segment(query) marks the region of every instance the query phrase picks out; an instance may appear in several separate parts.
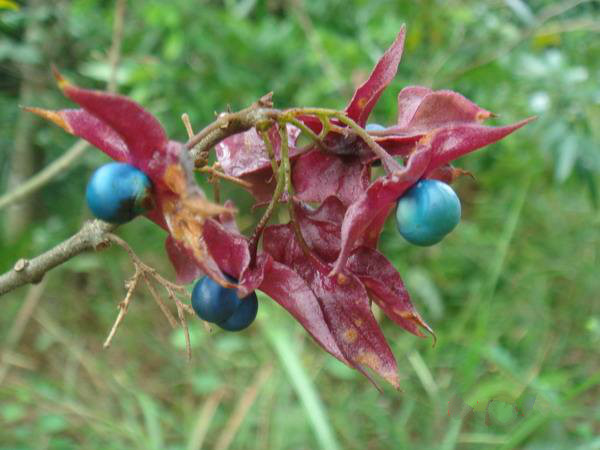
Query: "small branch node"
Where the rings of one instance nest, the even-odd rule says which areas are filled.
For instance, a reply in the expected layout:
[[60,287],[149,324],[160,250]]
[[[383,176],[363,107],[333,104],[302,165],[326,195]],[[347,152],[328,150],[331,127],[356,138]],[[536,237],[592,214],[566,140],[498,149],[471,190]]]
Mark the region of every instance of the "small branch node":
[[16,262],[14,266],[14,270],[17,272],[21,272],[26,269],[26,268],[29,264],[29,262],[27,259],[21,258]]

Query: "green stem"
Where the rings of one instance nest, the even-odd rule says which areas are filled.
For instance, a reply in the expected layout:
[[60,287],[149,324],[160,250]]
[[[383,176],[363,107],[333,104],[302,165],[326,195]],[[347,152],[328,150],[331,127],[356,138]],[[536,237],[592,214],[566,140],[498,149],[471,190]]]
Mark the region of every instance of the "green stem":
[[[278,169],[274,154],[271,141],[267,132],[261,132],[261,135],[265,141],[265,144],[270,157],[272,166],[275,170],[274,174],[276,174],[277,178],[276,186],[271,200],[265,212],[256,227],[249,244],[251,260],[251,266],[255,263],[258,245],[259,240],[266,225],[270,219],[275,208],[280,199],[284,189],[285,170],[283,162]],[[285,146],[286,150],[285,154],[289,165],[289,158],[287,158],[287,133]],[[282,156],[283,154],[283,146],[282,144]]]
[[372,137],[359,125],[353,120],[348,117],[343,113],[337,111],[333,116],[352,129],[369,147],[381,160],[383,166],[387,173],[393,173],[402,169],[402,167],[392,156],[388,154],[386,150],[374,141]]
[[[281,119],[288,121],[300,115],[315,115],[323,122],[324,126],[322,133],[326,129],[325,124],[329,124],[330,117],[338,120],[348,127],[366,143],[373,153],[381,159],[383,166],[387,173],[393,173],[401,170],[402,166],[378,144],[375,141],[364,129],[353,120],[347,116],[345,112],[323,108],[294,108],[286,110]],[[326,135],[318,136],[322,140]]]
[[288,195],[288,208],[290,217],[290,221],[296,238],[305,256],[319,267],[323,267],[321,263],[312,252],[303,237],[296,217],[293,199],[293,187],[291,181],[291,166],[289,158],[288,137],[285,121],[279,124],[279,131],[281,138],[281,159],[284,175],[284,179],[285,191]]
[[272,169],[274,176],[278,173],[278,165],[275,156],[272,143],[266,130],[260,130],[259,133],[265,144],[266,149],[271,163]]
[[302,122],[295,118],[291,118],[288,122],[289,123],[300,129],[303,133],[307,134],[313,141],[319,145],[321,145],[321,141],[320,137],[321,136],[316,134]]

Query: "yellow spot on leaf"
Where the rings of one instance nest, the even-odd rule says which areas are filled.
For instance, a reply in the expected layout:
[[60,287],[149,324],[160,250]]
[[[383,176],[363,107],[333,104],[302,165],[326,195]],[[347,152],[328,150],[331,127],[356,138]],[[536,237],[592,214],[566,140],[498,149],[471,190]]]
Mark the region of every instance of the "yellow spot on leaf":
[[355,342],[358,337],[358,334],[355,328],[349,328],[344,331],[343,336],[344,340],[348,343],[351,344]]
[[356,359],[357,363],[363,364],[374,369],[375,370],[379,370],[381,367],[381,360],[378,355],[370,351],[360,352]]
[[337,281],[339,285],[343,285],[347,284],[349,280],[348,277],[341,273],[340,272],[337,276]]
[[476,114],[476,120],[480,122],[484,121],[484,120],[489,118],[492,114],[490,112],[486,111],[481,111]]
[[423,145],[428,145],[431,141],[433,137],[434,133],[435,132],[431,132],[424,135],[420,138],[418,142]]

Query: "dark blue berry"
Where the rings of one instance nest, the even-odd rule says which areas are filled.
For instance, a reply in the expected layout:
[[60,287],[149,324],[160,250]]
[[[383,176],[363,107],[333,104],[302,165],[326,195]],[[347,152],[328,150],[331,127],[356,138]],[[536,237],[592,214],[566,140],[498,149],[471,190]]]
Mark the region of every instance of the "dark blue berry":
[[86,201],[94,216],[107,222],[121,224],[129,221],[152,207],[151,182],[147,175],[135,167],[129,164],[113,162],[102,166],[94,172],[87,186],[86,193]]
[[254,321],[257,315],[258,305],[257,297],[254,291],[252,293],[240,301],[239,305],[233,314],[227,320],[217,323],[218,326],[228,331],[239,331],[245,329]]
[[459,198],[450,186],[438,180],[421,180],[399,199],[396,212],[396,222],[399,233],[408,241],[413,244],[423,246],[429,246],[439,242],[456,227],[460,220],[461,212],[461,207]]
[[[235,289],[225,288],[220,285],[209,277],[204,277],[195,283],[192,293],[192,306],[198,316],[203,320],[210,322],[215,323],[222,328],[229,331],[238,331],[243,329],[250,325],[256,317],[258,306],[256,294],[253,292],[243,299],[240,300]],[[230,277],[226,278],[235,284],[238,281]]]
[[197,314],[201,319],[209,322],[216,323],[226,320],[233,315],[233,314],[241,302],[237,295],[235,289],[224,288],[209,277],[204,277],[195,283],[192,293],[192,306]]

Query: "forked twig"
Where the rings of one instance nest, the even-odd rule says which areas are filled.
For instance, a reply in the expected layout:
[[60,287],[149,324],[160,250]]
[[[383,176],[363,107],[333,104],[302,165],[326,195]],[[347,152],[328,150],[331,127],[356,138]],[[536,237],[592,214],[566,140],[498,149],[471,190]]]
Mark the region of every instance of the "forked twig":
[[[135,253],[128,243],[119,237],[109,232],[106,236],[108,241],[116,244],[123,248],[128,254],[135,268],[135,272],[132,278],[126,283],[127,291],[125,298],[118,305],[119,313],[104,343],[104,348],[108,348],[118,329],[127,313],[133,294],[141,281],[143,280],[151,295],[165,316],[169,323],[173,328],[177,327],[179,323],[184,331],[186,342],[186,350],[189,361],[191,358],[191,345],[188,328],[184,313],[194,314],[193,309],[188,305],[180,301],[177,297],[176,293],[185,293],[187,296],[187,291],[184,287],[171,282],[163,277],[153,268],[144,263]],[[152,283],[155,282],[162,286],[165,290],[169,299],[175,304],[179,321],[175,318]]]
[[133,277],[127,281],[125,285],[128,289],[125,297],[118,305],[119,313],[103,345],[105,349],[109,347],[115,334],[117,330],[124,318],[127,313],[130,302],[133,294],[139,282],[142,273],[136,265],[136,269]]

